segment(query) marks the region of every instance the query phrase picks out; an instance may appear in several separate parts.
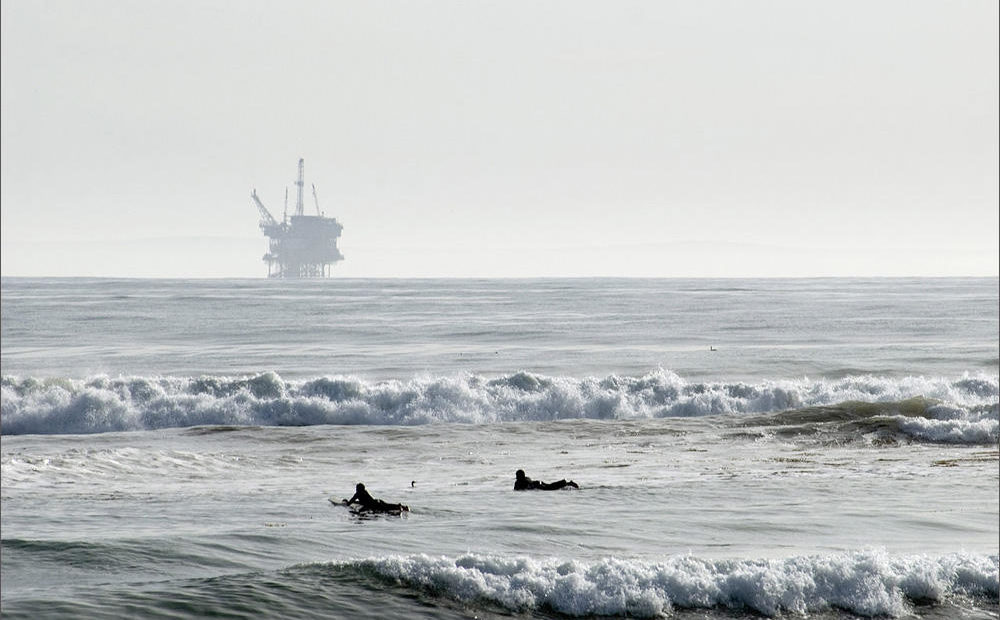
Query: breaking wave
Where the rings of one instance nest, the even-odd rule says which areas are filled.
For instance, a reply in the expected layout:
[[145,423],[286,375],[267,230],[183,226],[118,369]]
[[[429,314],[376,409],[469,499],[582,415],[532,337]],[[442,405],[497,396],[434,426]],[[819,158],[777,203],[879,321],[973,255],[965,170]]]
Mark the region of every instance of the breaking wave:
[[[492,378],[473,374],[371,382],[353,377],[325,377],[296,381],[286,380],[271,372],[242,377],[93,377],[86,379],[40,379],[3,376],[0,412],[3,434],[77,434],[215,425],[258,426],[353,425],[416,425],[434,423],[490,423],[571,419],[633,419],[734,414],[749,417],[785,412],[805,419],[819,411],[830,420],[852,423],[863,433],[865,424],[890,425],[893,432],[920,441],[964,443],[994,443],[998,441],[998,377],[982,375],[958,378],[853,376],[834,380],[775,380],[756,383],[690,382],[671,372],[660,370],[641,376],[610,376],[603,378],[552,377],[523,372]],[[780,423],[798,423],[799,418],[780,418]]]
[[881,442],[905,440],[957,444],[996,444],[1000,438],[1000,405],[996,403],[963,407],[945,404],[922,397],[914,397],[899,401],[878,402],[846,401],[834,405],[816,406],[763,415],[745,416],[738,421],[740,426],[773,426],[776,433],[785,436],[815,435],[822,433],[834,433],[833,439],[839,441],[846,437],[862,437],[872,442]]
[[824,556],[798,557],[775,560],[710,560],[689,556],[671,558],[661,562],[613,559],[591,562],[470,554],[455,558],[420,555],[368,559],[350,563],[332,564],[332,568],[353,570],[466,604],[497,605],[512,612],[554,612],[571,616],[606,616],[657,617],[676,609],[724,609],[749,610],[767,616],[841,610],[867,617],[908,615],[913,604],[937,604],[956,596],[996,598],[1000,589],[998,582],[998,556],[956,554],[940,557],[916,556],[894,556],[875,550]]

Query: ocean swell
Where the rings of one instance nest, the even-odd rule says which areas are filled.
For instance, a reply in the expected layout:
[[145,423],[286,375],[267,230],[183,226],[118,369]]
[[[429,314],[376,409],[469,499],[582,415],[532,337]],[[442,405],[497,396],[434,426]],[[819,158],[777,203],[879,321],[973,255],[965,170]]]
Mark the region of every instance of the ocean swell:
[[600,378],[550,377],[524,372],[493,378],[473,374],[375,382],[352,377],[324,377],[290,382],[271,372],[242,377],[94,377],[86,379],[40,379],[3,376],[0,412],[3,434],[77,434],[214,425],[261,426],[297,426],[323,424],[417,425],[441,422],[488,423],[569,419],[623,419],[741,414],[764,414],[851,402],[888,404],[885,415],[892,415],[892,407],[909,399],[924,399],[919,412],[901,417],[897,430],[917,440],[968,443],[996,443],[998,436],[998,377],[992,376],[890,378],[867,375],[831,380],[790,379],[758,382],[688,382],[670,371],[660,370],[641,376],[612,376]]
[[892,556],[876,549],[851,553],[772,560],[710,560],[687,556],[652,562],[610,558],[594,562],[471,554],[455,558],[418,555],[368,559],[340,565],[463,603],[497,605],[514,612],[549,611],[572,616],[609,616],[656,617],[675,609],[707,609],[720,608],[748,610],[771,617],[788,613],[806,614],[836,609],[867,617],[906,615],[913,604],[940,603],[956,595],[995,598],[998,594],[998,556],[955,554],[942,557]]

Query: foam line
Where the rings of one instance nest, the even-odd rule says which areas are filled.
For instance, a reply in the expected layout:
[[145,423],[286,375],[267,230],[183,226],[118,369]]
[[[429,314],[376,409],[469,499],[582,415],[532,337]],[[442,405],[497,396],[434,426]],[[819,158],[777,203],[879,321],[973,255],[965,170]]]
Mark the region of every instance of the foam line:
[[[998,376],[889,378],[865,375],[834,380],[791,379],[755,382],[689,382],[668,371],[660,370],[640,377],[620,376],[577,378],[544,376],[523,372],[492,378],[472,374],[374,382],[351,377],[323,377],[289,382],[272,372],[243,377],[93,377],[86,379],[40,379],[3,376],[0,410],[3,434],[91,433],[213,425],[288,426],[327,424],[413,425],[446,422],[471,424],[569,419],[622,419],[718,415],[763,414],[820,407],[831,407],[830,420],[873,416],[898,417],[895,431],[916,440],[967,443],[996,443],[998,436]],[[867,409],[857,403],[878,405]]]
[[359,571],[375,574],[415,588],[468,603],[485,602],[516,612],[543,610],[574,616],[656,617],[675,608],[692,609],[722,608],[749,610],[771,617],[786,613],[805,614],[836,609],[867,617],[907,615],[913,603],[941,602],[956,595],[995,598],[998,594],[998,556],[955,554],[941,557],[913,556],[891,556],[875,549],[850,553],[774,560],[709,560],[688,556],[653,562],[611,558],[593,562],[470,554],[455,558],[418,555],[366,559],[350,564]]

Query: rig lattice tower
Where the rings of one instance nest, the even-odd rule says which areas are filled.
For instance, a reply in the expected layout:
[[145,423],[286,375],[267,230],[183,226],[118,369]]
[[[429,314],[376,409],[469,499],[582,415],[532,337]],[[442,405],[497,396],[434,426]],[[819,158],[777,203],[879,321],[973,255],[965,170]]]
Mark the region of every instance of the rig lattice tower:
[[250,194],[261,216],[260,228],[268,239],[268,250],[262,258],[268,265],[268,278],[305,278],[328,277],[332,265],[344,258],[336,245],[343,228],[335,218],[327,217],[320,211],[315,186],[311,186],[316,207],[317,215],[306,215],[304,211],[304,160],[300,158],[298,164],[297,197],[294,215],[289,217],[287,213],[287,189],[285,214],[281,222],[277,221],[266,208],[254,189]]

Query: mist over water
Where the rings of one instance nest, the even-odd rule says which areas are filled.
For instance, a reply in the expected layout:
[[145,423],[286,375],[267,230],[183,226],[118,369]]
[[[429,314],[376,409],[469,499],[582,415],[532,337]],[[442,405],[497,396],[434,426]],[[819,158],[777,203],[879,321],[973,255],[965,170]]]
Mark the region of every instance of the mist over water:
[[[830,280],[338,280],[293,282],[3,279],[0,403],[2,455],[2,600],[5,617],[193,617],[244,613],[258,617],[496,617],[611,616],[701,618],[998,617],[998,299],[996,279]],[[362,518],[328,501],[350,496],[359,481],[377,497],[411,506],[405,516]],[[580,490],[512,492],[517,468],[545,481],[574,479]]]

